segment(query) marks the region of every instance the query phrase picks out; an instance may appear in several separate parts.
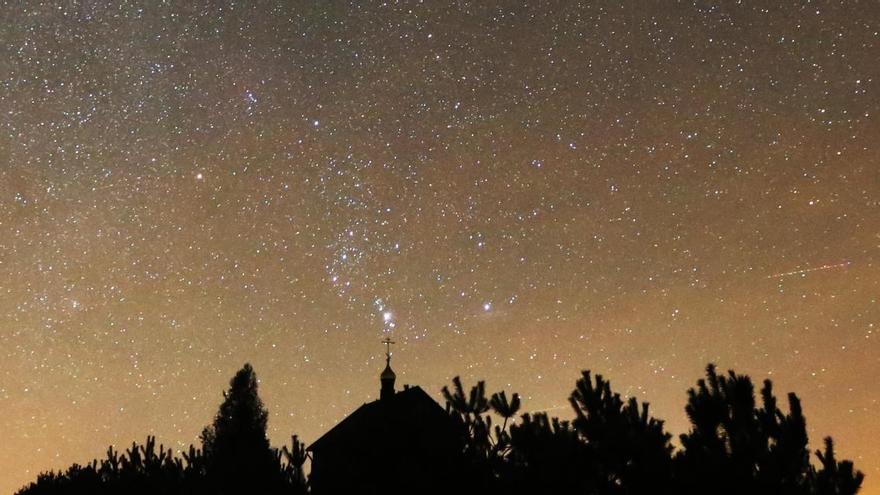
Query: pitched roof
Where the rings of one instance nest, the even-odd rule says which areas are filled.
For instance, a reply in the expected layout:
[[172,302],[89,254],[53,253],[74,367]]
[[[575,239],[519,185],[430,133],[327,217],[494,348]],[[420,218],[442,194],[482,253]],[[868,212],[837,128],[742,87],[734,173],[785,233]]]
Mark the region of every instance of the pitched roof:
[[445,410],[418,386],[412,386],[400,391],[385,401],[380,399],[369,403],[365,403],[310,445],[306,450],[311,451],[319,450],[327,446],[336,445],[349,442],[354,437],[363,436],[367,432],[381,430],[391,424],[398,428],[417,427],[420,423],[424,427],[429,427],[431,421],[448,421]]

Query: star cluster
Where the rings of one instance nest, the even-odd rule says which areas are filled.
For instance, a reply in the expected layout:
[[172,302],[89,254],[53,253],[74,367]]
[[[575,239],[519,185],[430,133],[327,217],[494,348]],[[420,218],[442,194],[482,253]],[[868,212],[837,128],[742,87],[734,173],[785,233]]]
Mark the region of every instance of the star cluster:
[[567,416],[566,399],[581,368],[609,377],[616,390],[648,400],[673,433],[686,431],[685,393],[711,361],[802,396],[814,446],[825,434],[868,475],[864,493],[877,493],[880,390],[880,146],[880,8],[875,2],[600,2],[542,1],[526,6],[494,1],[297,2],[269,1],[3,3],[0,55],[0,449],[0,491],[10,493],[43,471],[100,456],[109,444],[123,445],[151,434],[178,449],[190,444],[213,416],[229,377],[247,360],[257,369],[276,446],[296,432],[309,442],[378,391],[386,337],[394,338],[397,382],[418,384],[436,396],[453,375],[522,393],[525,408]]

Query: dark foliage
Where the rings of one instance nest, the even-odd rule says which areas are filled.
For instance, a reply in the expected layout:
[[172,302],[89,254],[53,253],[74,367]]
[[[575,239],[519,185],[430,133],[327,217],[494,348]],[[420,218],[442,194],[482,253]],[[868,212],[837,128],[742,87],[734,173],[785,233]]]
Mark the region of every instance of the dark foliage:
[[279,454],[271,449],[266,434],[268,415],[258,395],[257,377],[248,363],[230,381],[229,391],[224,394],[224,399],[214,420],[213,425],[205,429],[202,434],[203,448],[206,460],[206,476],[213,492],[221,494],[250,493],[277,493],[283,490],[284,485],[279,466]]
[[825,437],[825,452],[817,450],[816,454],[821,463],[821,469],[810,468],[809,482],[813,489],[813,493],[824,495],[842,495],[855,494],[859,489],[864,478],[863,473],[855,471],[852,461],[837,461],[834,452],[833,441],[831,437]]
[[[493,418],[488,414],[492,405],[485,395],[485,383],[480,381],[466,393],[459,377],[454,377],[453,382],[453,390],[443,386],[442,393],[447,402],[446,408],[458,432],[462,460],[460,476],[462,480],[462,489],[470,493],[475,493],[498,489],[498,475],[508,444],[508,434],[498,426],[493,433]],[[499,394],[496,400],[499,405],[506,408],[504,412],[513,415],[516,411],[509,411],[514,406],[506,403],[506,395],[503,400]],[[514,394],[514,402],[518,408],[519,398]]]
[[[465,486],[496,493],[575,493],[613,495],[679,493],[830,495],[856,494],[864,478],[849,461],[837,461],[829,438],[823,452],[817,452],[818,466],[810,464],[805,421],[798,398],[793,393],[788,395],[789,413],[778,410],[769,379],[761,390],[762,407],[757,407],[750,378],[731,372],[721,377],[710,364],[706,378],[689,391],[686,410],[693,429],[681,437],[682,448],[676,455],[662,421],[650,416],[648,403],[639,403],[635,398],[623,399],[602,376],[584,371],[569,399],[576,417],[571,423],[542,414],[524,414],[507,429],[508,423],[520,406],[517,394],[509,404],[503,391],[486,400],[485,384],[481,381],[467,392],[457,376],[451,389],[443,388],[448,411],[459,425],[467,468],[458,474]],[[502,425],[493,427],[491,412],[504,419]]]
[[105,459],[93,461],[85,466],[75,464],[64,472],[50,472],[39,475],[37,481],[20,491],[19,494],[103,494],[204,493],[204,455],[200,450],[190,445],[189,451],[177,457],[160,445],[157,452],[154,437],[147,437],[146,443],[140,445],[133,443],[131,448],[119,454],[113,447],[109,447]]
[[509,490],[516,493],[595,493],[595,487],[591,476],[585,476],[585,468],[590,465],[590,457],[587,449],[570,422],[548,417],[545,413],[530,414],[526,413],[521,418],[520,422],[511,426],[510,436],[511,448],[506,468]]
[[36,481],[19,491],[18,495],[141,494],[179,494],[183,495],[220,494],[303,494],[308,491],[304,471],[305,455],[303,446],[295,435],[290,450],[286,446],[280,450],[270,448],[265,431],[268,416],[257,393],[257,382],[251,366],[246,364],[233,378],[212,426],[205,428],[202,434],[202,450],[192,445],[178,456],[161,445],[156,449],[156,438],[149,436],[144,444],[133,443],[131,448],[119,454],[111,445],[104,459],[94,461],[84,466],[75,464],[63,472],[40,473]]
[[597,374],[593,383],[589,370],[584,372],[569,400],[576,414],[574,426],[581,439],[585,442],[590,462],[590,483],[598,493],[623,494],[664,493],[671,487],[671,435],[663,431],[663,421],[650,417],[647,403],[639,404],[634,397],[624,402],[620,395],[611,391],[610,383]]
[[[831,438],[827,438],[811,463],[805,419],[797,395],[787,394],[788,412],[780,410],[769,379],[762,386],[758,405],[750,377],[729,372],[724,376],[709,364],[706,375],[689,392],[685,410],[692,425],[689,432],[680,436],[681,448],[675,453],[662,421],[650,416],[648,404],[620,397],[603,377],[584,370],[569,399],[575,418],[568,422],[542,413],[517,415],[522,407],[519,395],[499,392],[487,397],[484,381],[466,389],[458,377],[442,391],[453,427],[453,458],[442,462],[456,493],[571,493],[611,495],[682,493],[817,495],[852,495],[858,492],[864,477],[849,460],[838,461]],[[202,450],[193,446],[177,457],[149,436],[143,445],[134,444],[122,453],[109,448],[105,459],[39,475],[38,479],[20,491],[20,495],[71,494],[304,494],[309,491],[305,468],[308,458],[304,445],[293,435],[290,448],[272,449],[266,436],[267,412],[259,398],[254,370],[247,364],[232,380],[214,422],[202,432]],[[382,460],[364,459],[366,464],[384,470]],[[408,451],[400,455],[429,455]]]
[[789,413],[778,409],[771,382],[766,380],[761,391],[761,408],[756,405],[753,385],[749,377],[729,371],[726,376],[718,374],[714,366],[708,365],[705,379],[699,380],[696,388],[689,390],[686,411],[693,427],[690,432],[681,436],[682,450],[676,457],[676,475],[683,493],[758,494],[855,494],[864,476],[854,471],[851,461],[838,462],[834,459],[833,446],[828,438],[825,453],[817,452],[822,467],[817,469],[810,464],[806,426],[799,399],[792,392],[788,396]]

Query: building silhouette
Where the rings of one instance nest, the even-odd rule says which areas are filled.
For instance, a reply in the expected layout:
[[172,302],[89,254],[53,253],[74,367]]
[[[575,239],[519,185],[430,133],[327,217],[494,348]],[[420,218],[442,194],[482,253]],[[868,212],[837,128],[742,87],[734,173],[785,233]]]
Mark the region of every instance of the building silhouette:
[[[390,350],[386,350],[386,366],[380,376],[380,399],[362,405],[307,448],[312,460],[310,481],[314,495],[353,493],[363,494],[438,493],[448,490],[458,460],[458,439],[454,425],[445,410],[418,386],[406,386],[400,391],[395,390],[396,375],[390,366]],[[386,345],[393,343],[386,339]]]

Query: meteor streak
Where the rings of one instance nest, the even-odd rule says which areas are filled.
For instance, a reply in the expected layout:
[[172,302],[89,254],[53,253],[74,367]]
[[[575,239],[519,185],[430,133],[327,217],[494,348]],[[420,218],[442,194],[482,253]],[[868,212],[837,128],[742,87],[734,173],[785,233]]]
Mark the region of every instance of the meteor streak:
[[773,274],[766,277],[767,279],[782,278],[797,275],[801,275],[812,272],[821,271],[846,267],[852,264],[851,260],[836,264],[828,264],[816,267],[792,271]]

